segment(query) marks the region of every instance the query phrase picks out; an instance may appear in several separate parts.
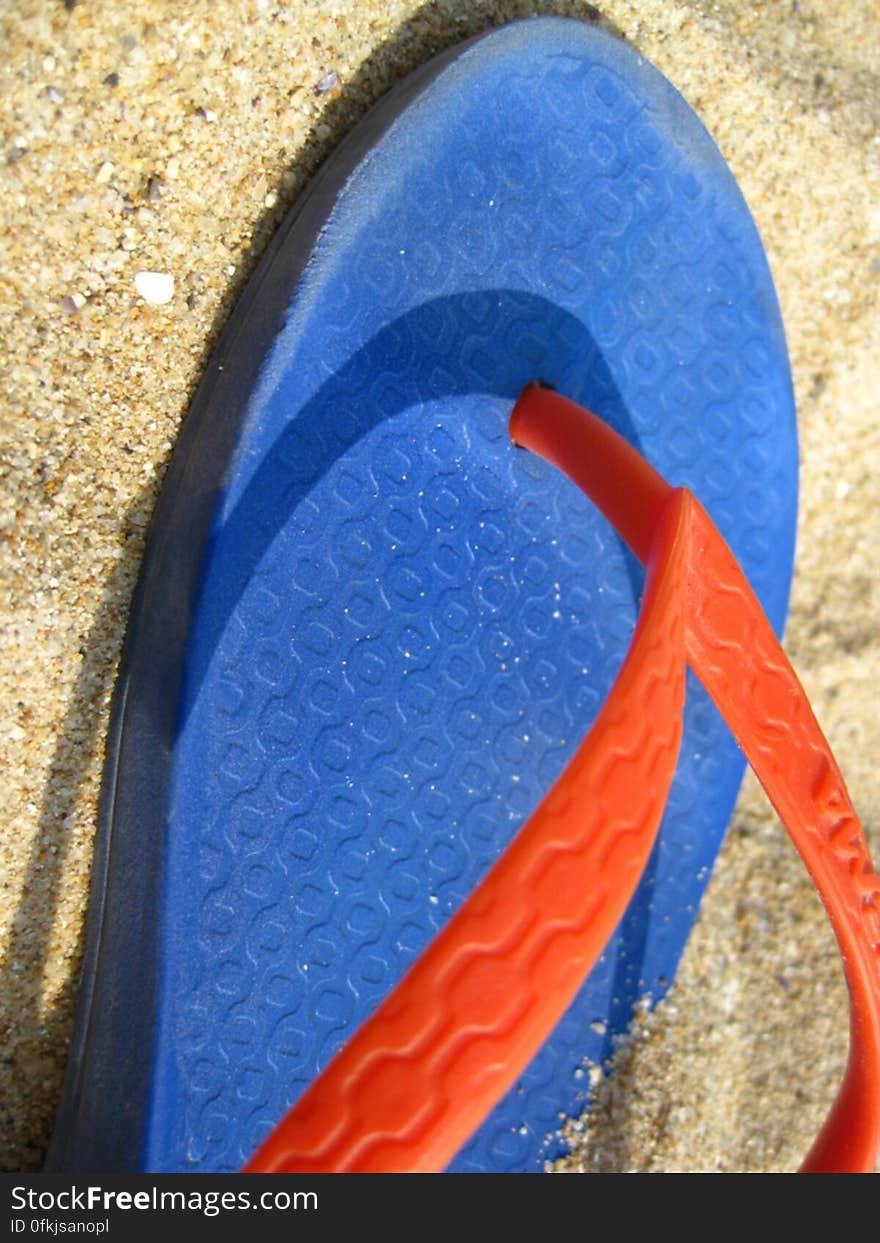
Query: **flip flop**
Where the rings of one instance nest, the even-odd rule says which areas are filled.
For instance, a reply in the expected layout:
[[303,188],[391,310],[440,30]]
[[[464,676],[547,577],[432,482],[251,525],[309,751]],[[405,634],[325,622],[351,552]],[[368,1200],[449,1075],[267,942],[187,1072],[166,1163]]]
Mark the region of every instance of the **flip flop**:
[[[627,45],[576,21],[538,18],[503,28],[446,53],[398,86],[340,146],[278,233],[225,330],[185,423],[160,498],[132,611],[112,717],[79,1015],[49,1167],[81,1170],[237,1170],[388,994],[497,858],[569,760],[614,682],[634,626],[644,580],[637,560],[573,484],[508,440],[507,419],[523,385],[537,377],[592,409],[671,480],[698,497],[738,559],[777,635],[784,621],[793,557],[797,483],[796,425],[784,337],[771,278],[749,211],[714,143],[677,92]],[[656,845],[626,915],[559,1025],[448,1168],[455,1170],[538,1170],[559,1151],[558,1120],[583,1108],[585,1059],[602,1062],[642,996],[657,1000],[670,984],[738,790],[744,760],[705,692],[689,675],[680,756]]]

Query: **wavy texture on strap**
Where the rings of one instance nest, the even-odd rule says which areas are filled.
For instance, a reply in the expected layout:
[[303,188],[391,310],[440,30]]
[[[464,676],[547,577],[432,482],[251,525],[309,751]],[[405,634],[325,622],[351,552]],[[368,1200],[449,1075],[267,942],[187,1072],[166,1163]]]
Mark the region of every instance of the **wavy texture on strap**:
[[691,665],[731,727],[808,866],[840,942],[852,1004],[850,1059],[841,1092],[803,1168],[807,1170],[871,1170],[880,1142],[880,884],[840,773],[794,673],[741,570],[708,516],[690,492],[672,489],[630,445],[594,416],[554,393],[532,386],[520,397],[511,420],[512,438],[558,465],[595,501],[648,569],[645,600],[626,660],[596,723],[559,779],[488,875],[382,1004],[299,1100],[246,1166],[249,1171],[421,1171],[442,1169],[522,1072],[569,1005],[632,898],[656,836],[673,776],[681,737],[686,662]]

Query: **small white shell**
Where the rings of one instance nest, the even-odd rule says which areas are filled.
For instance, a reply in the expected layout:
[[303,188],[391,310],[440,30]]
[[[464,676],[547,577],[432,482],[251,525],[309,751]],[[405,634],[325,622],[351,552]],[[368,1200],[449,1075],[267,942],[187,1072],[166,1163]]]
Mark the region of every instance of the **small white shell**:
[[146,302],[155,305],[164,305],[170,302],[173,297],[175,284],[172,274],[143,270],[136,273],[134,280],[135,287],[138,293]]

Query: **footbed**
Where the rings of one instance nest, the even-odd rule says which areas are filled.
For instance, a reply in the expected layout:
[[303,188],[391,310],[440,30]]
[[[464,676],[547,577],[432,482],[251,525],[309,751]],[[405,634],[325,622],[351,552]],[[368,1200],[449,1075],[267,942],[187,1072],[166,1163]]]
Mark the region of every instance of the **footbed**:
[[[176,722],[156,799],[163,823],[155,940],[145,945],[158,970],[154,1008],[144,1005],[142,1039],[149,1052],[147,1099],[131,1109],[140,1167],[152,1170],[234,1170],[400,976],[507,843],[586,732],[619,667],[637,615],[642,572],[601,517],[564,477],[510,443],[505,424],[523,384],[538,377],[608,419],[669,478],[697,493],[737,555],[777,630],[783,624],[793,555],[798,451],[789,370],[773,283],[749,212],[719,152],[681,96],[626,45],[578,22],[539,18],[496,31],[455,54],[372,145],[337,194],[279,329],[261,341],[257,290],[199,415],[202,443],[236,361],[260,372],[237,411],[234,453],[189,457],[188,471],[221,487],[206,545],[182,543],[173,554],[196,562],[199,584],[182,653],[183,685],[169,681]],[[659,998],[670,983],[739,787],[743,760],[704,693],[690,678],[682,754],[656,851],[621,928],[544,1050],[454,1163],[453,1170],[536,1170],[560,1150],[559,1119],[583,1108],[589,1061],[602,1063],[640,997]],[[300,216],[274,250],[276,266],[315,226]]]

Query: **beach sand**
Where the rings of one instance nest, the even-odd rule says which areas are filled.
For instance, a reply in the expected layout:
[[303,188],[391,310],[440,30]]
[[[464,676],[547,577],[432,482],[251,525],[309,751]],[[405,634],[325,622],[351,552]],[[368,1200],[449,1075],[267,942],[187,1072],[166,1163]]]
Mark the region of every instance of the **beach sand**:
[[[873,0],[755,4],[611,0],[605,4],[380,3],[156,0],[0,0],[2,110],[0,272],[0,765],[3,787],[0,881],[0,1168],[39,1169],[49,1136],[70,1034],[109,698],[149,517],[175,437],[212,343],[270,234],[322,159],[387,87],[435,52],[485,27],[534,12],[566,13],[615,28],[669,77],[702,116],[739,180],[762,234],[782,303],[798,401],[802,472],[797,568],[786,644],[843,769],[876,857],[880,856],[880,416],[880,140],[878,136],[880,29]],[[665,1003],[638,1021],[612,1075],[587,1067],[597,1092],[590,1120],[562,1122],[574,1145],[561,1170],[792,1169],[816,1131],[841,1073],[847,1042],[847,1002],[831,933],[804,871],[753,779],[748,778],[678,977]],[[142,299],[142,271],[173,277],[171,299],[159,306]],[[321,94],[315,87],[332,70],[340,83]]]

